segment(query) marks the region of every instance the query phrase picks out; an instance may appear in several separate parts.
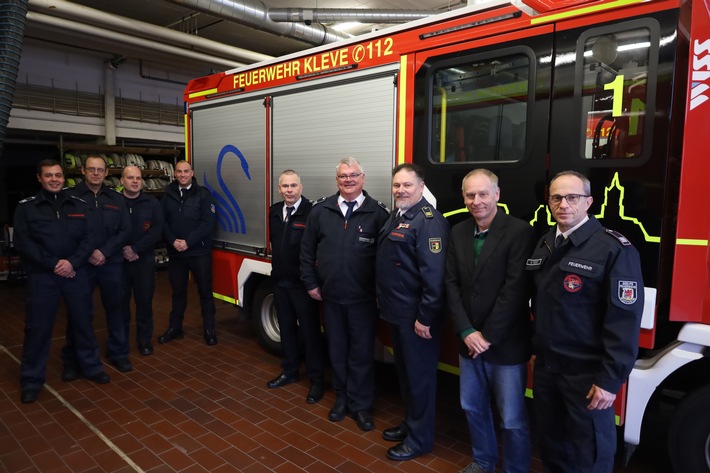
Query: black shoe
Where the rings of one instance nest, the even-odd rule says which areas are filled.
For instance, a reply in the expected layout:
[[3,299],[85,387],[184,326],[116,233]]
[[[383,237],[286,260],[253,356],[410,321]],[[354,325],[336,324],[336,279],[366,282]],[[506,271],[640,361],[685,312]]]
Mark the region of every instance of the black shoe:
[[70,365],[64,365],[61,375],[62,381],[69,382],[73,381],[79,378],[79,373],[78,369],[74,366]]
[[215,330],[213,329],[206,329],[204,332],[204,337],[205,341],[208,346],[213,346],[217,344],[217,340]]
[[323,398],[323,394],[324,390],[322,383],[313,383],[308,393],[306,398],[306,402],[310,404],[314,404],[318,402]]
[[371,415],[368,411],[359,411],[354,414],[354,417],[357,423],[359,429],[366,432],[374,429],[374,424],[373,419]]
[[267,383],[267,388],[276,388],[284,386],[288,384],[293,383],[298,381],[298,376],[289,376],[283,372],[281,374]]
[[116,368],[118,371],[122,372],[126,372],[130,371],[134,368],[133,367],[130,361],[126,358],[127,359],[121,359],[113,361],[112,363]]
[[39,389],[29,388],[25,389],[22,389],[21,394],[21,402],[24,403],[31,403],[35,401],[36,401],[37,397],[38,397]]
[[406,443],[402,442],[402,443],[388,449],[386,455],[388,459],[395,461],[401,461],[410,460],[422,454],[415,451],[409,447]]
[[406,439],[408,432],[406,425],[402,424],[398,426],[394,427],[384,430],[382,434],[383,439],[392,442],[402,442]]
[[328,419],[333,422],[338,422],[344,419],[347,409],[345,400],[336,399],[336,401],[334,405],[329,412]]
[[93,382],[97,384],[105,384],[109,382],[110,382],[110,376],[103,370],[91,376],[86,376],[86,379]]
[[163,335],[158,338],[158,342],[162,344],[167,343],[171,341],[176,339],[180,339],[184,337],[184,333],[182,329],[178,329],[168,328]]
[[138,348],[139,353],[144,356],[152,355],[153,353],[153,348],[150,342],[146,342],[144,343],[139,343]]

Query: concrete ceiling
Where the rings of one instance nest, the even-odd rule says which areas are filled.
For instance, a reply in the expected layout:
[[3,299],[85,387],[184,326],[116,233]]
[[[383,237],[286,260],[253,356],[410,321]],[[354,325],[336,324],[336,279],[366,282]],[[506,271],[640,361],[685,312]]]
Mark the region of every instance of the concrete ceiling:
[[[275,56],[296,52],[314,46],[304,42],[278,35],[190,9],[169,0],[73,0],[69,3],[87,7],[104,12],[166,28],[266,55]],[[168,59],[169,55],[144,48],[121,44],[113,40],[75,31],[42,25],[30,20],[27,25],[26,35],[36,39],[85,48],[135,59],[153,60]],[[346,9],[426,10],[446,11],[459,8],[467,4],[465,0],[302,0],[255,0],[262,2],[267,9],[278,8],[319,9],[331,8]],[[380,29],[388,25],[361,24],[349,28],[344,31],[355,35],[369,32],[374,28]],[[34,8],[30,0],[30,12],[36,11],[45,16],[51,10]],[[208,64],[216,70],[228,69],[222,64],[209,64],[210,60],[205,60],[203,65]],[[180,58],[196,66],[200,60]],[[240,0],[230,0],[237,4]],[[325,26],[336,26],[332,23]]]

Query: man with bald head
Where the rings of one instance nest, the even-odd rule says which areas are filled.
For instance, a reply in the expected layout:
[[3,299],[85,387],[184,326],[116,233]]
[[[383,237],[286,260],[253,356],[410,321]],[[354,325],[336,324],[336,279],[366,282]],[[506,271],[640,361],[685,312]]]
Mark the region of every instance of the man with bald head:
[[159,201],[154,197],[143,192],[143,181],[141,170],[135,166],[128,166],[123,169],[121,179],[122,193],[129,212],[131,230],[123,247],[125,292],[123,300],[123,309],[126,332],[130,336],[129,326],[131,317],[130,310],[131,293],[135,299],[136,339],[139,353],[144,356],[153,354],[152,338],[153,334],[153,318],[152,301],[155,289],[155,278],[156,270],[154,248],[162,233],[163,216]]
[[605,228],[588,212],[593,202],[590,181],[577,171],[562,171],[550,181],[548,205],[557,225],[549,230],[539,241],[526,265],[535,283],[532,304],[534,323],[533,351],[536,356],[534,368],[534,405],[539,433],[541,456],[545,471],[552,473],[580,472],[609,473],[613,470],[616,447],[616,430],[613,404],[636,361],[641,318],[644,304],[644,291],[639,254],[630,241],[618,232]]

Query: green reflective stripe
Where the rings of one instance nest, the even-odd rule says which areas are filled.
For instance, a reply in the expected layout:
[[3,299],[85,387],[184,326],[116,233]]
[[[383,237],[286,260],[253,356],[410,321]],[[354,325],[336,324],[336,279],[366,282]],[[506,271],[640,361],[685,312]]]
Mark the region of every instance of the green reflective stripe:
[[216,299],[220,300],[236,305],[238,305],[238,300],[231,297],[226,296],[213,292],[213,297]]
[[679,238],[675,241],[677,245],[696,246],[708,246],[708,240],[696,239],[689,239]]
[[187,96],[191,99],[194,98],[208,95],[219,92],[217,88],[211,88],[213,89],[209,89],[197,92],[192,93]]
[[438,365],[438,369],[442,371],[450,373],[455,375],[460,376],[460,369],[457,367],[445,363],[439,362]]
[[618,1],[605,4],[585,7],[561,13],[547,15],[530,19],[530,24],[534,25],[556,21],[582,15],[625,6],[640,3],[646,0],[618,0]]

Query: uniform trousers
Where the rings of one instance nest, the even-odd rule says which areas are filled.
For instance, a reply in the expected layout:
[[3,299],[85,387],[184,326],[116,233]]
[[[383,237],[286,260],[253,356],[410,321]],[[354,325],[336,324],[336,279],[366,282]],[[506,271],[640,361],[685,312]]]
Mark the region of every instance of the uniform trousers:
[[169,318],[169,327],[178,330],[182,330],[184,315],[187,305],[187,294],[190,271],[196,283],[199,297],[204,330],[215,330],[215,314],[216,310],[212,290],[211,254],[204,255],[190,256],[182,256],[178,254],[171,254],[169,264],[169,278],[172,290],[172,308]]
[[303,286],[288,287],[277,284],[274,288],[274,302],[276,307],[283,352],[281,364],[283,371],[290,377],[297,377],[300,365],[301,343],[302,340],[305,356],[306,374],[312,383],[322,385],[324,381],[324,348],[322,340],[319,307],[318,302],[311,298]]
[[[108,359],[113,362],[127,359],[129,355],[128,333],[124,321],[124,316],[122,307],[124,290],[123,262],[112,262],[99,266],[87,265],[86,269],[89,281],[90,297],[90,313],[93,321],[94,312],[93,293],[96,287],[99,287],[102,303],[104,310],[108,335],[105,354]],[[76,367],[75,344],[71,318],[67,326],[67,342],[62,350],[62,358],[65,365]]]
[[136,338],[138,345],[146,345],[151,343],[154,329],[152,304],[156,282],[156,267],[153,252],[140,255],[138,260],[131,262],[124,262],[124,284],[125,290],[123,302],[124,322],[129,339],[131,334],[129,328],[131,316],[130,302],[132,294],[135,304]]
[[64,299],[67,309],[67,316],[71,323],[73,339],[75,340],[75,358],[81,370],[88,376],[93,376],[103,370],[99,355],[99,347],[92,327],[90,308],[90,292],[86,269],[78,267],[74,278],[64,278],[51,273],[41,273],[29,274],[27,283],[25,333],[21,361],[21,384],[23,389],[40,389],[45,382],[46,366],[51,346],[52,334],[60,299]]
[[408,432],[405,442],[413,451],[420,453],[426,453],[432,450],[433,446],[435,426],[435,416],[437,381],[437,372],[440,344],[440,331],[431,329],[432,339],[421,338],[414,332],[414,321],[410,324],[400,325],[391,324],[394,355],[401,392],[405,407],[405,422]]
[[375,301],[364,301],[352,304],[340,304],[324,300],[324,323],[325,331],[333,373],[332,383],[338,401],[346,401],[349,412],[370,411],[374,400],[374,353],[375,331],[377,316],[377,309]]
[[613,407],[602,410],[587,410],[588,401],[586,396],[596,377],[596,373],[582,372],[570,374],[549,371],[541,359],[537,357],[534,370],[534,405],[541,444],[541,455],[545,473],[612,473],[616,448],[616,436],[615,415]]

